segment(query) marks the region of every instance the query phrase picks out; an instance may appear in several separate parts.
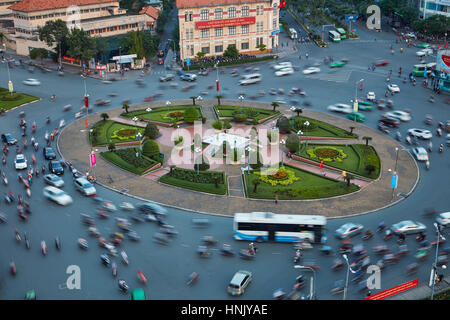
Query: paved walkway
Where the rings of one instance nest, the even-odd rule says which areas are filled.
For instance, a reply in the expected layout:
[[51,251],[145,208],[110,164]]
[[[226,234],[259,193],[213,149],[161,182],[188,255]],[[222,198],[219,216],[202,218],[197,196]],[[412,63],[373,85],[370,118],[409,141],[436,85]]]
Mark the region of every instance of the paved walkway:
[[[354,132],[360,136],[372,136],[371,143],[376,149],[382,161],[380,177],[359,191],[348,195],[326,199],[316,200],[280,200],[277,205],[273,200],[254,200],[235,195],[231,196],[212,195],[173,187],[162,184],[146,176],[140,177],[120,169],[106,161],[101,156],[97,156],[97,166],[92,170],[99,182],[105,186],[119,190],[127,189],[129,194],[167,205],[202,212],[232,215],[236,212],[267,211],[300,214],[319,214],[332,217],[362,213],[379,209],[401,199],[395,193],[392,201],[392,190],[390,184],[391,176],[387,169],[395,167],[395,147],[402,148],[396,141],[376,131],[358,123],[331,115],[310,110],[305,110],[302,115],[332,123],[341,128],[356,127]],[[59,149],[64,158],[70,161],[75,167],[83,172],[89,169],[89,154],[92,149],[88,142],[88,136],[84,124],[85,118],[80,118],[62,131],[58,139]],[[407,152],[400,152],[397,169],[399,175],[398,192],[409,193],[413,190],[418,180],[418,169],[411,155]],[[129,111],[150,107],[152,108],[166,105],[163,101],[134,104]],[[270,104],[257,102],[245,101],[243,105],[271,109]],[[100,112],[88,116],[87,121],[91,125],[100,120]],[[122,110],[119,108],[107,111],[111,120],[119,116]],[[216,100],[203,100],[202,106],[209,107],[215,104]],[[190,104],[190,100],[171,101],[173,105],[182,104]],[[278,109],[283,112],[289,112],[288,107],[283,106]],[[113,175],[114,183],[108,183],[108,175]],[[222,104],[232,104],[237,102],[224,100]],[[169,146],[163,146],[164,152],[168,150]],[[231,166],[239,170],[239,166]]]
[[[431,287],[428,286],[428,283],[422,285],[412,289],[393,296],[385,299],[386,300],[420,300],[431,296]],[[439,293],[444,291],[450,289],[450,276],[446,276],[441,283],[435,284],[434,296]]]

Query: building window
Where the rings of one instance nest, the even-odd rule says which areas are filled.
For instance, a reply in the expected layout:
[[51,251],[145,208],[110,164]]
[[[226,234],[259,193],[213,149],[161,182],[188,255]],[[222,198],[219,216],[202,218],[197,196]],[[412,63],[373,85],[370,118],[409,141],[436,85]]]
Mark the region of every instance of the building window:
[[223,28],[215,28],[215,37],[219,37],[223,36]]
[[229,28],[228,26],[229,35],[236,35],[236,26],[230,26]]
[[228,18],[235,18],[236,16],[236,8],[232,7],[228,9]]
[[90,9],[90,12],[94,12],[95,10],[94,9]]
[[262,22],[257,22],[256,25],[257,33],[263,32],[263,22],[261,21]]
[[202,21],[207,20],[209,20],[209,10],[203,9],[202,11],[201,9],[200,18]]
[[263,38],[261,37],[259,38],[257,38],[256,41],[256,48],[257,48],[261,45],[263,44]]
[[114,27],[110,27],[109,29],[111,29],[108,31],[113,32],[114,31]]
[[210,53],[210,49],[209,46],[207,47],[203,47],[201,48],[201,52],[206,53],[204,54],[209,54]]
[[278,5],[279,4],[275,3],[273,5],[273,13],[276,13],[277,11]]
[[223,13],[222,9],[215,9],[214,14],[214,18],[217,19],[222,19],[223,15]]
[[47,19],[48,17],[48,15],[43,15],[42,17],[43,19]]
[[186,34],[185,39],[188,40],[189,40],[189,29],[186,29]]
[[185,12],[185,22],[188,22],[188,12]]
[[191,46],[190,48],[190,52],[191,52],[190,56],[194,56],[194,46]]
[[242,43],[241,44],[241,50],[248,50],[249,48],[249,44],[248,42],[244,42]]
[[243,6],[245,7],[242,7],[241,11],[241,15],[242,17],[246,17],[249,16],[249,7],[247,6]]
[[249,25],[242,25],[241,30],[242,28],[242,34],[248,34],[249,32]]
[[277,29],[277,20],[275,17],[273,20],[273,29]]
[[259,15],[263,15],[263,13],[264,7],[261,5],[259,5],[258,4],[256,13],[259,17]]
[[204,40],[205,39],[210,37],[209,29],[202,29],[201,32],[201,36]]
[[218,45],[216,46],[215,47],[215,53],[222,53],[223,51],[223,47],[222,45]]

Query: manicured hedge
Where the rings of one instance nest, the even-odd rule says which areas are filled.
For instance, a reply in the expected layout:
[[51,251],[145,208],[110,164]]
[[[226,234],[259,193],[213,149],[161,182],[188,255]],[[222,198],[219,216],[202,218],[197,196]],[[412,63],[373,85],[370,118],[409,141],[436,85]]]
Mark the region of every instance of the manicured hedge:
[[[161,182],[179,187],[202,192],[215,194],[219,194],[223,195],[227,193],[227,184],[226,177],[224,172],[212,171],[199,171],[199,175],[197,177],[197,172],[194,170],[179,168],[173,168],[171,177],[169,172],[158,180]],[[216,188],[214,178],[217,177],[218,181],[218,188]]]
[[[112,163],[125,170],[129,171],[138,175],[141,175],[151,168],[158,164],[158,162],[149,158],[143,155],[141,159],[136,159],[136,153],[139,150],[136,148],[124,148],[122,149],[118,149],[114,151],[100,152],[101,156],[106,160]],[[136,166],[134,163],[135,159],[136,161]]]

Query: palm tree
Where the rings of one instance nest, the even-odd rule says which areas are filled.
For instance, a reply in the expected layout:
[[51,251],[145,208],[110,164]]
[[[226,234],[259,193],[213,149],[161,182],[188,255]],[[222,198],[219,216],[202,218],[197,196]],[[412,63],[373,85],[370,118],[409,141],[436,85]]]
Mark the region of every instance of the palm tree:
[[278,106],[279,108],[279,103],[277,102],[272,102],[271,105],[273,107],[273,111],[275,111]]
[[216,95],[216,98],[218,99],[218,103],[219,107],[221,104],[220,103],[220,99],[223,97],[220,95]]
[[123,103],[122,108],[123,109],[124,109],[126,113],[128,113],[129,105],[127,103]]
[[366,143],[366,146],[368,146],[368,142],[373,139],[371,138],[373,137],[366,136],[362,137],[363,141],[364,139]]
[[350,135],[353,135],[353,130],[356,128],[352,126],[348,128],[350,129]]
[[109,115],[107,113],[103,113],[100,115],[104,122],[105,121],[110,118],[109,117]]
[[300,108],[296,107],[294,111],[297,113],[297,117],[299,117],[300,113],[302,113],[302,108]]
[[194,96],[189,97],[192,99],[193,103],[194,107],[196,102],[196,97]]

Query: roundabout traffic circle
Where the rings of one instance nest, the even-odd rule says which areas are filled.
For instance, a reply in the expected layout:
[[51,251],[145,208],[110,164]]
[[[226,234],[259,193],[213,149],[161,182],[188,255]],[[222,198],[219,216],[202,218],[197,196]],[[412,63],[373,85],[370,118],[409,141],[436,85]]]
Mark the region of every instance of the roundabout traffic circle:
[[[265,199],[248,198],[258,186],[250,183],[250,177],[245,164],[246,155],[240,155],[245,162],[239,162],[235,153],[233,163],[214,167],[211,163],[211,170],[224,170],[228,179],[224,194],[214,194],[196,191],[160,182],[160,177],[171,175],[175,167],[170,156],[175,148],[178,153],[182,148],[174,146],[174,141],[166,137],[172,135],[179,129],[173,128],[160,128],[160,151],[166,155],[162,167],[141,176],[123,169],[107,161],[101,156],[97,156],[96,167],[90,167],[90,155],[93,150],[97,155],[106,151],[106,146],[90,146],[89,133],[94,124],[98,122],[103,111],[78,119],[62,131],[58,139],[58,148],[63,158],[72,163],[79,171],[92,173],[101,185],[143,200],[148,200],[172,207],[203,213],[213,214],[232,215],[237,212],[267,212],[298,214],[320,214],[329,218],[355,215],[375,211],[398,202],[413,191],[419,179],[419,171],[414,159],[408,152],[404,152],[402,146],[388,136],[355,122],[329,114],[304,109],[302,116],[334,125],[345,130],[349,127],[358,138],[354,139],[314,137],[308,137],[307,142],[312,145],[307,155],[282,156],[282,166],[277,170],[272,170],[265,178],[268,184],[279,187]],[[296,189],[295,181],[300,179],[291,171],[296,170],[309,171],[318,177],[322,176],[330,181],[349,186],[350,182],[337,164],[348,157],[343,148],[356,144],[368,146],[368,137],[380,160],[379,173],[375,179],[353,174],[352,193],[342,194],[330,192],[332,196],[319,199],[308,199],[307,193]],[[221,104],[272,110],[273,106],[269,103],[223,100]],[[157,101],[149,103],[141,103],[130,106],[130,112],[148,108],[153,109],[166,106],[166,101]],[[270,129],[278,118],[284,116],[289,117],[293,112],[286,106],[279,106],[280,114],[261,125]],[[216,104],[217,100],[202,100],[201,105],[204,114],[213,114],[212,109]],[[109,119],[119,120],[123,108],[107,109]],[[395,167],[398,178],[397,189],[391,189],[391,174]],[[172,100],[170,105],[190,105],[190,100]],[[135,119],[134,125],[145,129],[146,124]],[[194,165],[189,166],[180,166],[180,170],[194,170]],[[213,118],[206,120],[205,126],[210,126]],[[326,146],[317,146],[317,143],[326,141]],[[239,137],[234,140],[235,147],[238,142]],[[319,159],[307,159],[308,155]],[[323,160],[319,168],[317,160]],[[302,135],[303,146],[306,137]],[[281,189],[291,184],[291,188]],[[84,126],[87,120],[89,127]],[[126,131],[130,136],[134,133]]]

